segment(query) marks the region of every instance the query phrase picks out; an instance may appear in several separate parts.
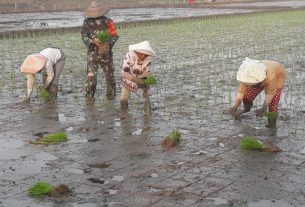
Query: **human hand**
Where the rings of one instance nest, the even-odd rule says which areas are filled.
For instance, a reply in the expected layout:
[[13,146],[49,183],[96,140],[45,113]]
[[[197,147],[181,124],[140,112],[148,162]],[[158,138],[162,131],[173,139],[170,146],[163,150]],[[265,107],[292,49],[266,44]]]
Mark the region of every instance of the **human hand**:
[[233,115],[235,115],[236,112],[238,107],[234,107],[236,106],[232,107],[229,109],[229,113]]
[[132,79],[132,81],[140,85],[141,85],[145,84],[143,79],[133,76]]
[[101,40],[96,39],[98,38],[93,38],[92,41],[92,43],[99,47],[102,45],[100,41]]
[[266,108],[268,107],[264,106],[263,107],[257,110],[256,112],[256,116],[263,117],[266,111]]

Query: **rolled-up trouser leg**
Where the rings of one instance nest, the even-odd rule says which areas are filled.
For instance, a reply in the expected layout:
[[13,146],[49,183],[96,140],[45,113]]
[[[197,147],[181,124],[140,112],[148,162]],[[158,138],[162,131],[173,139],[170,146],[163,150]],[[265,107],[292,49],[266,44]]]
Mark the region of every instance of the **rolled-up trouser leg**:
[[131,91],[123,86],[122,87],[122,88],[120,100],[121,110],[122,112],[126,112],[128,109],[128,101]]
[[151,104],[149,95],[148,91],[149,91],[148,89],[144,89],[143,92],[143,97],[142,95],[144,108],[144,113],[148,115],[151,115]]
[[97,71],[99,66],[99,62],[98,55],[96,51],[90,51],[88,52],[87,63],[87,69],[86,71],[87,75],[87,79],[85,85],[85,87],[86,97],[89,98],[93,99],[96,89],[97,81]]
[[269,105],[269,112],[274,112],[277,114],[272,118],[268,118],[268,125],[267,123],[266,127],[271,128],[275,128],[276,126],[277,119],[278,115],[278,107],[280,99],[281,93],[283,88],[280,88],[276,90],[276,93],[273,98],[270,104]]
[[256,98],[259,93],[263,90],[263,87],[257,86],[251,86],[249,87],[248,87],[243,99],[244,111],[244,113],[250,111],[253,104],[254,99]]
[[111,53],[109,56],[105,57],[104,56],[102,60],[101,58],[101,66],[103,69],[104,74],[105,76],[107,88],[106,89],[106,95],[108,98],[112,98],[116,95],[115,84],[114,70],[112,56],[111,58]]
[[57,98],[58,89],[59,77],[63,70],[65,63],[66,57],[64,53],[62,51],[61,53],[61,57],[57,63],[55,64],[54,69],[54,76],[52,81],[50,85],[50,92],[52,96],[52,97]]

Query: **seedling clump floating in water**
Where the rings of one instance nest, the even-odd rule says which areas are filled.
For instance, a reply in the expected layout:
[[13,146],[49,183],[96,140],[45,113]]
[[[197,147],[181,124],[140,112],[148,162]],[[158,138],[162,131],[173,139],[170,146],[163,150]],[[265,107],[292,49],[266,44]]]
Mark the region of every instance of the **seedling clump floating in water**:
[[62,132],[58,133],[50,134],[46,136],[30,142],[31,144],[35,144],[50,145],[57,144],[62,142],[66,142],[68,140],[68,136],[67,136],[66,132]]
[[39,181],[28,189],[28,195],[32,197],[41,197],[45,196],[60,197],[68,195],[72,192],[71,191],[66,185],[62,184],[58,185],[57,187],[53,187],[50,183],[43,181]]
[[181,134],[177,129],[173,129],[169,135],[165,137],[165,138],[162,143],[163,148],[165,148],[166,150],[170,150],[169,149],[174,147],[178,145],[178,144],[181,139]]
[[40,197],[48,195],[51,195],[51,193],[53,189],[53,187],[50,183],[42,181],[37,182],[35,185],[34,185],[29,188],[28,192],[29,196],[34,197]]
[[275,153],[273,152],[278,152],[282,151],[278,146],[270,145],[266,145],[264,144],[260,141],[255,138],[257,137],[251,136],[247,136],[243,138],[240,143],[240,147],[243,149],[258,150],[266,152],[270,152]]

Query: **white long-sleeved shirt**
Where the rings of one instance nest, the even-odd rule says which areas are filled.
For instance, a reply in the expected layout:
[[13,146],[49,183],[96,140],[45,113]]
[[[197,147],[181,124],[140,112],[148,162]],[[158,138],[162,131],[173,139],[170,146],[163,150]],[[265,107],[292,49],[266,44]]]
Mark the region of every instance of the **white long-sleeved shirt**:
[[[43,50],[39,53],[46,57],[46,63],[43,69],[41,70],[45,70],[47,74],[47,78],[45,83],[45,87],[50,86],[48,85],[52,82],[54,75],[54,69],[53,67],[58,61],[61,57],[61,53],[59,49],[55,48],[47,48]],[[27,97],[29,98],[31,95],[34,87],[36,74],[28,74],[27,85]]]

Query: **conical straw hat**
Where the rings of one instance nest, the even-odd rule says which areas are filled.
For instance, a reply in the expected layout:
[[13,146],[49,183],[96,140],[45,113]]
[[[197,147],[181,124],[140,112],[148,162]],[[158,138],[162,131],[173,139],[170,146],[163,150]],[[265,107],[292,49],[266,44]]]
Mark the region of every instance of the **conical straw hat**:
[[90,5],[84,12],[83,16],[86,18],[94,18],[106,15],[109,11],[109,8],[106,7],[99,3],[94,0]]
[[240,67],[237,73],[237,77],[236,75],[237,80],[247,84],[254,84],[262,82],[266,77],[266,65],[261,62],[262,61],[252,60],[246,57],[246,59]]
[[46,60],[45,56],[42,55],[38,53],[36,54],[32,54],[26,57],[26,58],[21,66],[20,70],[22,73],[35,74],[38,72],[45,66]]
[[135,44],[129,46],[129,50],[132,51],[140,52],[141,53],[151,56],[156,56],[156,55],[152,48],[151,47],[149,42],[148,41],[145,41]]

